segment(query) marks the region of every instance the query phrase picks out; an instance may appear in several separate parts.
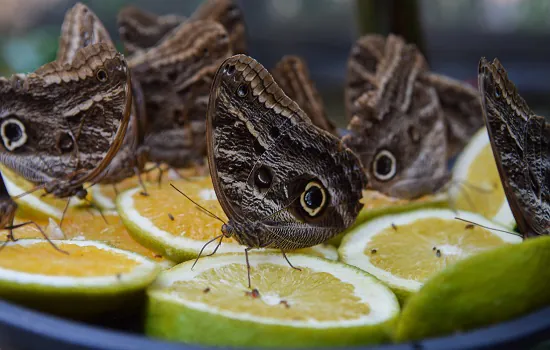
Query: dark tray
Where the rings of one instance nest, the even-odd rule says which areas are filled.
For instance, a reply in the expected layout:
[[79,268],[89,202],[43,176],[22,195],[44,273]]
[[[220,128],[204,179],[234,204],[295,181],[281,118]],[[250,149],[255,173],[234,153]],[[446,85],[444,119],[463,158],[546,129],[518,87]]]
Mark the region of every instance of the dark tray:
[[[87,349],[102,350],[147,350],[206,349],[203,347],[178,343],[164,342],[146,337],[128,330],[123,331],[105,328],[101,326],[80,323],[48,315],[0,300],[0,350],[50,349],[61,350]],[[550,349],[550,342],[543,343],[550,339],[550,307],[549,307],[518,319],[471,332],[446,337],[431,339],[415,343],[382,346],[378,347],[357,347],[356,349],[400,350],[441,349],[485,349],[498,348],[499,350],[508,349]],[[124,327],[136,330],[136,324],[128,326],[128,322],[132,324],[131,320],[120,320]],[[132,316],[132,321],[140,318]]]

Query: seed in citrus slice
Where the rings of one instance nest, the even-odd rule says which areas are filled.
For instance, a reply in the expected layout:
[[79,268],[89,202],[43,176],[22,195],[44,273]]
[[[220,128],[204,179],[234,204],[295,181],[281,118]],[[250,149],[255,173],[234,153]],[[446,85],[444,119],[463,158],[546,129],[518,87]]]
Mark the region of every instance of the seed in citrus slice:
[[139,300],[145,287],[153,281],[160,270],[159,265],[138,254],[108,246],[100,242],[59,240],[55,242],[58,248],[69,254],[64,254],[54,249],[44,240],[22,239],[16,242],[9,242],[0,253],[0,297],[9,300],[44,311],[69,316],[91,316],[129,306]]
[[[60,229],[55,222],[42,221],[35,221],[48,236],[51,240],[62,239],[96,241],[100,241],[116,248],[122,249],[137,253],[157,262],[166,267],[174,266],[174,263],[164,258],[158,254],[141,245],[132,238],[126,229],[116,211],[105,211],[101,214],[96,210],[91,209],[87,210],[79,208],[71,208],[67,212]],[[28,225],[14,230],[14,234],[15,239],[24,238],[44,238],[35,225]],[[29,221],[26,217],[17,216],[15,220],[15,224]]]
[[[132,236],[143,245],[172,261],[180,262],[196,258],[206,242],[221,234],[221,222],[202,213],[194,204],[179,193],[167,183],[163,183],[160,188],[156,185],[148,189],[149,196],[141,196],[141,188],[135,188],[121,193],[117,199],[117,209],[123,222]],[[226,222],[227,218],[216,197],[210,177],[203,177],[186,180],[177,180],[169,182],[205,208]],[[238,252],[243,252],[244,248],[233,239],[224,238],[223,243],[218,250],[219,253]],[[334,257],[334,250],[320,246],[305,249],[301,252],[329,258]],[[213,242],[205,248],[203,255],[211,253],[217,243]]]
[[[60,220],[68,199],[63,199],[57,198],[50,194],[44,196],[45,190],[38,190],[15,200],[18,205],[18,211],[29,218],[38,219],[47,219],[50,217],[58,221]],[[36,186],[5,166],[0,165],[0,169],[8,192],[12,197],[26,192],[32,189]],[[79,207],[87,204],[87,202],[76,197],[72,197],[69,205],[72,207]],[[89,192],[87,199],[92,199]]]
[[422,208],[434,208],[447,207],[448,203],[447,193],[442,192],[430,195],[426,195],[412,200],[397,198],[387,196],[380,192],[372,190],[364,190],[361,202],[365,205],[359,213],[354,225],[344,232],[334,237],[328,242],[336,246],[340,245],[343,237],[350,231],[364,222],[379,216],[409,211]]
[[447,266],[478,252],[511,243],[521,243],[521,238],[517,235],[489,230],[454,219],[458,217],[498,229],[505,229],[474,213],[459,212],[443,209],[424,209],[399,214],[382,216],[355,228],[344,239],[339,249],[340,258],[344,262],[362,269],[372,274],[387,284],[396,294],[402,303],[421,287],[424,281]]
[[280,254],[261,252],[249,254],[253,290],[248,289],[246,261],[244,254],[224,254],[201,259],[191,271],[192,261],[183,263],[163,272],[149,289],[146,322],[146,334],[171,340],[218,346],[268,346],[272,347],[337,346],[386,342],[399,310],[397,299],[391,291],[379,281],[363,271],[344,264],[301,254],[289,254],[288,259],[301,270],[292,269]]
[[479,213],[490,220],[498,223],[510,229],[515,226],[515,221],[507,201],[492,151],[487,131],[484,126],[473,136],[471,140],[459,156],[453,168],[452,176],[454,184],[449,191],[451,202],[457,209]]
[[543,236],[525,240],[522,244],[504,246],[472,256],[445,269],[428,280],[418,293],[410,298],[404,308],[394,336],[400,341],[412,340],[445,335],[457,332],[464,332],[493,324],[510,320],[550,305],[550,295],[546,282],[550,280],[550,237]]

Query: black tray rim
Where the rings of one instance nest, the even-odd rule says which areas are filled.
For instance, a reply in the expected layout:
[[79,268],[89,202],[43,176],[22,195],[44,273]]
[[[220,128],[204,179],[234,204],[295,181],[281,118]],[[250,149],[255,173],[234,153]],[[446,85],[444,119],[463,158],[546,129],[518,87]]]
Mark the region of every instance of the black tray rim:
[[[51,349],[138,350],[186,350],[213,349],[214,347],[199,346],[192,344],[168,342],[136,334],[119,331],[86,324],[43,313],[4,301],[0,299],[0,348],[4,346],[8,349]],[[409,350],[456,349],[466,350],[495,348],[504,349],[523,349],[535,346],[542,341],[550,339],[550,306],[516,319],[472,331],[445,337],[427,339],[414,343],[392,344],[371,347],[367,346],[355,347],[347,347],[346,349]]]

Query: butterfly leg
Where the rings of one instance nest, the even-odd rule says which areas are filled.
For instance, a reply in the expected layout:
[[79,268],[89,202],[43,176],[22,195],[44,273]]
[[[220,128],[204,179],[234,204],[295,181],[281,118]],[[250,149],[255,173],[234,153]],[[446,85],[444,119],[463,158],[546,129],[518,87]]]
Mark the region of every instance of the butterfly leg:
[[291,268],[295,269],[296,270],[301,271],[301,269],[294,266],[292,264],[289,260],[284,250],[281,249],[281,252],[283,256]]
[[117,187],[116,184],[114,184],[113,182],[112,187],[114,191],[116,196],[118,196],[119,192]]
[[69,207],[70,202],[72,198],[73,197],[69,197],[67,201],[63,211],[62,214],[59,224],[59,227],[61,230],[63,222],[67,211]]
[[13,235],[13,230],[21,227],[29,225],[33,225],[39,230],[41,234],[48,243],[56,250],[60,252],[65,254],[69,254],[68,252],[61,249],[48,237],[42,229],[37,223],[33,221],[29,221],[14,225],[13,224],[13,220],[10,226],[4,228],[10,231],[9,235],[8,233],[7,239],[4,243],[0,249],[1,250],[7,243],[7,242],[11,240],[11,241],[16,242],[17,240]]
[[139,171],[138,167],[134,167],[134,171],[138,179],[139,184],[142,189],[142,190],[140,194],[144,196],[149,196],[149,195],[146,188],[141,176],[141,172]]
[[161,188],[162,178],[164,174],[164,170],[159,162],[158,164],[157,162],[157,168],[159,172],[159,174],[157,178],[158,187]]
[[251,289],[251,283],[250,266],[248,252],[248,251],[252,249],[251,247],[247,247],[244,251],[245,252],[245,256],[247,268],[248,286],[249,289]]

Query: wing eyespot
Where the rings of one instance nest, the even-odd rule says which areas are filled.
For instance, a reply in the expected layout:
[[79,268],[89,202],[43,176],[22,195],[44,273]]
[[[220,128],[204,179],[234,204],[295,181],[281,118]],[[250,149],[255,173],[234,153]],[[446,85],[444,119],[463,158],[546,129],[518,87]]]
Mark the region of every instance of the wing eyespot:
[[386,181],[390,180],[395,176],[396,172],[396,158],[392,153],[387,150],[381,150],[375,157],[373,162],[372,169],[375,176],[379,181]]
[[328,204],[328,197],[327,192],[323,185],[316,181],[311,181],[306,184],[304,191],[301,193],[300,200],[300,206],[303,211],[310,217],[315,217],[319,216]]
[[3,120],[0,126],[0,132],[4,146],[8,151],[13,151],[27,143],[27,136],[25,126],[22,122],[15,118],[8,118]]
[[242,84],[238,87],[237,91],[237,95],[242,98],[246,97],[248,94],[249,90],[247,85],[246,84]]
[[99,68],[96,72],[96,78],[99,82],[103,83],[107,81],[108,79],[108,74],[104,68]]

